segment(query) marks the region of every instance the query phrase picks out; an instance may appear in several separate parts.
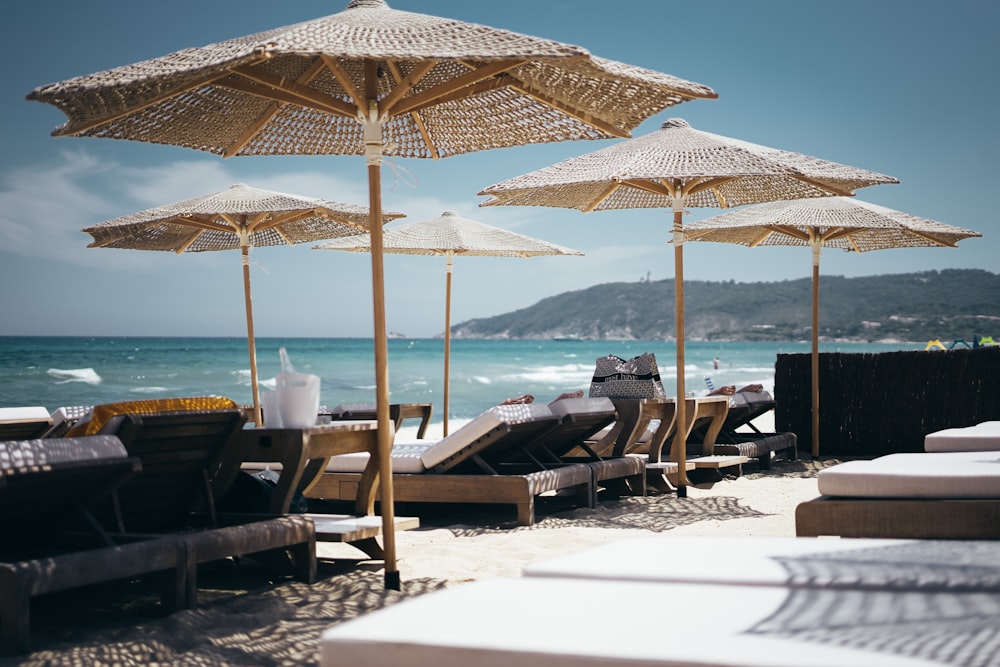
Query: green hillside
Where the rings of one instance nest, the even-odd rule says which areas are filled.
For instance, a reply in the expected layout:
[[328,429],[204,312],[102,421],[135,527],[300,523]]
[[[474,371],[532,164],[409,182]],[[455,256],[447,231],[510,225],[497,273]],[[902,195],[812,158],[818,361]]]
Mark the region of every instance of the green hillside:
[[[970,341],[988,335],[1000,342],[1000,275],[981,270],[959,269],[855,278],[821,276],[820,339],[869,341],[890,340],[921,342],[938,339],[948,343],[960,339]],[[563,337],[606,340],[669,340],[674,338],[674,284],[672,280],[603,284],[546,298],[533,306],[509,313],[455,324],[451,331],[454,338],[502,338],[545,339]],[[684,281],[686,340],[803,340],[811,337],[811,279],[746,283],[742,282]]]

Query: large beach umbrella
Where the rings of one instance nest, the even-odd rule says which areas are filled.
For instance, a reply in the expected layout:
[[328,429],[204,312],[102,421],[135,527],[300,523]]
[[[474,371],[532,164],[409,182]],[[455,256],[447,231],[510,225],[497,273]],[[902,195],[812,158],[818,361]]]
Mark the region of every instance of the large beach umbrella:
[[[674,245],[675,287],[676,366],[677,376],[676,395],[680,401],[685,395],[683,260],[683,212],[686,207],[729,207],[778,200],[853,194],[855,189],[876,184],[898,182],[895,178],[837,163],[696,130],[683,120],[675,118],[664,122],[660,130],[487,187],[478,194],[491,196],[480,205],[526,205],[574,208],[583,211],[636,208],[668,208],[673,210],[672,241]],[[684,410],[678,412],[672,458],[679,463],[678,478],[681,485],[686,485],[684,436],[687,417]]]
[[[692,99],[717,97],[712,89],[665,74],[591,56],[581,47],[438,17],[392,9],[382,0],[352,0],[344,11],[326,17],[197,48],[38,88],[27,98],[57,105],[69,118],[54,134],[125,139],[185,146],[226,156],[277,154],[350,154],[366,156],[372,218],[381,219],[381,164],[383,155],[436,158],[487,149],[566,140],[623,137],[648,117],[668,107]],[[375,370],[380,471],[389,480],[391,446],[381,227],[371,227]],[[398,589],[391,510],[384,517],[387,585]],[[392,508],[392,484],[380,484],[383,507]]]
[[819,385],[818,370],[820,253],[823,247],[859,252],[883,249],[911,247],[955,247],[961,239],[982,236],[977,232],[919,217],[855,199],[842,197],[824,197],[785,202],[767,203],[720,215],[691,224],[685,230],[687,240],[738,243],[749,247],[766,246],[803,246],[812,248],[812,356],[811,360],[812,456],[819,456]]
[[[443,434],[448,435],[450,384],[450,323],[453,262],[455,256],[531,257],[553,255],[584,255],[581,252],[462,217],[453,211],[446,211],[438,218],[383,230],[383,251],[387,253],[421,255],[437,255],[446,257],[446,283],[444,349],[443,424]],[[329,249],[359,252],[371,251],[370,235],[366,235],[343,237],[314,247],[318,249]]]
[[[242,255],[243,281],[254,415],[255,423],[261,424],[261,415],[251,294],[249,252],[251,247],[288,245],[354,235],[368,228],[369,210],[365,207],[253,188],[243,184],[236,184],[223,191],[122,216],[82,230],[95,240],[87,247],[169,251],[176,253],[239,249]],[[404,217],[402,213],[382,212],[383,224],[393,219]]]

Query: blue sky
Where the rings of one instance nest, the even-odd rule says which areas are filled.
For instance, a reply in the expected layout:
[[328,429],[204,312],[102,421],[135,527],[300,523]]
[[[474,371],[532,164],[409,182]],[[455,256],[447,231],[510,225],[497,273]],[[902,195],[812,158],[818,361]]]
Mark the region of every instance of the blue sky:
[[[1000,141],[997,128],[1000,4],[992,0],[958,0],[945,5],[919,0],[843,0],[833,3],[792,0],[718,0],[710,2],[571,0],[389,0],[391,7],[463,20],[577,44],[601,56],[668,73],[714,87],[720,99],[693,101],[664,111],[637,128],[634,136],[654,131],[666,118],[684,117],[694,128],[891,174],[902,183],[860,190],[859,198],[920,216],[978,230],[984,238],[963,241],[957,249],[903,249],[861,254],[825,251],[822,274],[856,276],[951,268],[1000,269],[999,224],[993,203]],[[187,149],[89,138],[51,138],[50,131],[65,119],[56,108],[24,99],[37,86],[340,11],[348,0],[174,0],[167,2],[38,0],[14,3],[5,10],[8,63],[0,72],[0,313],[0,335],[245,335],[239,253],[164,253],[84,248],[91,238],[79,229],[128,213],[223,189],[235,183],[358,204],[368,203],[363,157],[220,157]],[[600,283],[673,278],[669,211],[595,212],[513,207],[479,208],[478,190],[507,178],[610,145],[602,141],[513,148],[439,160],[392,159],[383,168],[383,206],[408,214],[403,224],[437,217],[444,210],[583,251],[587,256],[518,259],[456,258],[452,322],[528,307],[547,296]],[[256,336],[371,336],[370,267],[367,255],[295,247],[251,252]],[[386,256],[387,327],[410,336],[435,336],[444,329],[444,258]],[[746,248],[711,243],[685,245],[685,278],[700,280],[776,281],[809,277],[811,256],[805,248]],[[691,209],[687,222],[721,213],[713,209]]]

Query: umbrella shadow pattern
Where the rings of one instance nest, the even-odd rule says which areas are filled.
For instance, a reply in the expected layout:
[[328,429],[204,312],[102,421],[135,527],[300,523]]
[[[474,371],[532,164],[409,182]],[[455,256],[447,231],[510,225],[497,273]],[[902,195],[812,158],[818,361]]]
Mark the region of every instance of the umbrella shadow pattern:
[[[532,526],[515,526],[510,519],[497,519],[494,515],[479,511],[475,519],[477,525],[469,525],[467,515],[458,524],[453,513],[443,526],[457,537],[469,537],[488,533],[575,528],[632,529],[662,532],[703,521],[718,521],[767,515],[743,504],[736,498],[724,496],[693,498],[677,498],[671,494],[628,497],[602,502],[597,508],[579,508],[561,511],[552,499],[552,511],[542,516]],[[432,525],[434,520],[426,521],[421,517],[422,526]],[[539,502],[543,509],[548,499],[542,497]]]
[[1000,544],[984,541],[958,541],[908,540],[893,544],[796,556],[773,556],[785,571],[788,593],[778,608],[748,628],[747,634],[855,649],[875,654],[890,654],[931,661],[937,664],[976,666],[1000,665]]

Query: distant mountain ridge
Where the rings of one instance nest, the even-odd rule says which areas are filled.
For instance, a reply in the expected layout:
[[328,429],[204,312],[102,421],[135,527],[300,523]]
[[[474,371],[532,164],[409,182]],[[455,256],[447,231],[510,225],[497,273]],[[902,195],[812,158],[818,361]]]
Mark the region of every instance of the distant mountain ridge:
[[[946,270],[864,277],[822,276],[820,283],[820,340],[924,342],[937,339],[947,344],[959,339],[971,342],[988,335],[1000,342],[1000,275],[977,269]],[[674,280],[607,283],[546,298],[529,307],[493,317],[474,319],[452,325],[452,338],[505,339],[674,340]],[[811,282],[810,278],[775,282],[685,281],[685,339],[693,341],[738,340],[767,342],[811,339]]]

